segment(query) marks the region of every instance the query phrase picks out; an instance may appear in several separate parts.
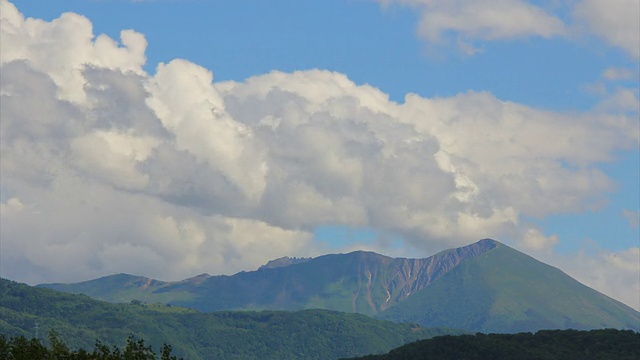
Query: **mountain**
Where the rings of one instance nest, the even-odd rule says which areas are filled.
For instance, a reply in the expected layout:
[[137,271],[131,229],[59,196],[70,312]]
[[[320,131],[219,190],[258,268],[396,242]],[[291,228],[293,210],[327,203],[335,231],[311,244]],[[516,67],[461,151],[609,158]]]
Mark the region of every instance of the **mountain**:
[[359,251],[346,254],[326,255],[311,259],[294,260],[285,258],[270,262],[256,271],[243,272],[230,276],[203,276],[176,282],[161,282],[147,278],[121,274],[75,284],[44,284],[40,286],[72,293],[80,293],[103,300],[117,302],[127,302],[134,299],[150,302],[159,302],[195,308],[204,311],[229,310],[295,310],[318,308],[375,315],[406,299],[412,294],[425,288],[464,261],[477,256],[495,247],[497,242],[487,239],[461,248],[445,251],[425,259],[392,258],[371,252]]
[[394,307],[380,314],[380,318],[398,321],[416,322],[424,326],[435,324],[439,326],[450,326],[484,333],[532,331],[542,329],[580,329],[611,328],[640,330],[640,315],[637,311],[578,282],[558,269],[545,264],[502,244],[498,244],[494,249],[464,262],[443,276],[440,280]]
[[316,308],[365,314],[395,321],[411,321],[427,326],[444,326],[475,331],[508,332],[574,328],[579,329],[603,328],[640,329],[640,314],[631,308],[581,284],[560,271],[494,240],[484,239],[470,245],[445,251],[424,259],[391,258],[371,252],[359,251],[346,254],[333,254],[310,259],[281,258],[270,262],[256,271],[243,272],[230,276],[203,276],[176,282],[159,282],[148,278],[117,275],[75,284],[50,284],[42,286],[69,292],[80,293],[110,301],[128,301],[135,299],[150,302],[162,302],[206,311],[229,310],[298,310]]
[[[365,315],[335,312],[326,310],[307,310],[296,312],[231,312],[201,313],[193,310],[163,305],[146,305],[135,301],[128,304],[114,304],[96,300],[83,295],[68,294],[48,289],[39,288],[0,279],[0,334],[7,337],[24,336],[31,338],[39,330],[38,339],[45,339],[49,330],[55,330],[60,338],[72,348],[93,349],[96,340],[108,345],[123,346],[129,334],[142,338],[155,349],[160,349],[163,343],[171,344],[176,355],[191,359],[326,359],[386,352],[405,343],[452,332],[444,329],[426,329],[413,324],[402,324],[374,319]],[[129,282],[133,278],[120,276],[119,280]]]

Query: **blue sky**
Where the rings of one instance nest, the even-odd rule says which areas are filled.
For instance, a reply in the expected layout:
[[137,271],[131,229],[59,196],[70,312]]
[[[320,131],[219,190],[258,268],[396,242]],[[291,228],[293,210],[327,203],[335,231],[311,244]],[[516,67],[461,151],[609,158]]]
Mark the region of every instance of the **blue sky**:
[[[16,225],[2,232],[4,246],[15,255],[3,257],[2,275],[30,282],[80,280],[65,261],[48,260],[34,248],[100,253],[78,266],[91,276],[114,272],[134,272],[165,279],[201,273],[226,273],[253,268],[272,257],[317,255],[323,252],[364,248],[399,256],[422,256],[491,236],[560,268],[584,282],[639,309],[640,301],[638,212],[640,200],[639,124],[638,1],[618,0],[608,7],[597,1],[342,1],[27,1],[2,2],[5,37],[2,46],[4,74],[12,74],[3,93],[8,104],[15,88],[34,80],[16,69],[18,61],[55,84],[55,102],[50,111],[58,130],[29,132],[9,121],[35,115],[11,109],[3,111],[3,129],[2,220]],[[213,91],[207,101],[222,111],[220,127],[208,128],[206,115],[198,115],[190,126],[213,137],[200,137],[180,126],[202,102],[177,97]],[[47,159],[55,186],[43,187],[24,176],[37,166],[30,158]],[[148,44],[128,53],[106,52],[107,47],[134,48],[121,41],[121,30],[134,29]],[[102,215],[80,217],[85,222],[74,228],[71,220],[88,211],[81,197],[94,194]],[[108,218],[130,201],[152,215]],[[78,203],[63,216],[52,210],[75,187]],[[213,72],[213,89],[192,93],[187,79],[207,79],[206,72]],[[20,34],[31,25],[6,16],[11,3],[27,18],[42,19],[42,23]],[[34,137],[42,144],[57,143],[31,155],[14,149]],[[92,233],[96,221],[111,222],[119,231],[103,238]],[[32,245],[21,237],[21,224],[38,224]],[[134,114],[150,121],[144,126],[132,120],[116,123],[115,117]],[[118,42],[99,48],[91,37],[102,34]],[[76,126],[65,123],[65,115],[85,119]],[[113,127],[85,125],[97,117]],[[112,104],[126,104],[131,113],[116,112]],[[284,127],[299,120],[294,116],[307,117],[302,127]],[[184,178],[166,177],[165,171],[185,172]],[[66,11],[86,18],[57,19]],[[165,230],[161,240],[152,240],[157,226]],[[20,272],[7,269],[15,263],[28,264]],[[183,168],[190,160],[184,154],[193,155],[194,168]],[[42,101],[43,93],[22,101]],[[123,184],[106,173],[131,180]],[[276,134],[263,132],[264,124],[270,125]],[[128,165],[122,155],[138,161]],[[126,261],[138,254],[144,260]]]
[[122,29],[133,29],[144,34],[149,43],[146,70],[154,73],[156,64],[178,58],[184,58],[211,69],[218,80],[240,80],[274,70],[291,71],[317,68],[343,72],[357,83],[372,84],[389,94],[393,100],[401,101],[409,91],[426,96],[450,96],[470,90],[491,92],[501,99],[554,109],[571,111],[590,109],[599,100],[583,88],[601,80],[602,73],[609,67],[636,67],[638,62],[622,49],[613,48],[590,34],[574,42],[563,38],[546,39],[538,37],[501,41],[479,41],[477,45],[483,52],[477,56],[466,56],[450,43],[432,45],[416,36],[419,14],[410,8],[395,6],[383,8],[374,1],[338,1],[326,3],[316,1],[242,2],[204,1],[58,1],[44,5],[38,1],[17,1],[25,15],[52,20],[68,10],[87,16],[92,21],[95,34],[105,33],[117,40]]

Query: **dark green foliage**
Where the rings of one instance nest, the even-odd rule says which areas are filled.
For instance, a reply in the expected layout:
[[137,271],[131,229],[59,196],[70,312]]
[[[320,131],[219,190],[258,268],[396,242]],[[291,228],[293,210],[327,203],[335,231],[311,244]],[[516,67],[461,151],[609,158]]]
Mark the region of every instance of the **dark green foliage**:
[[355,358],[362,360],[401,360],[419,359],[460,360],[481,360],[485,359],[498,360],[504,359],[535,360],[549,359],[568,360],[636,360],[640,358],[640,333],[629,330],[604,329],[587,331],[569,330],[556,330],[540,331],[534,334],[529,333],[507,334],[484,334],[453,336],[441,336],[412,343],[393,350],[386,355],[372,355]]
[[[147,346],[143,339],[137,339],[132,335],[129,336],[125,349],[122,351],[117,347],[110,348],[98,341],[95,345],[93,352],[90,353],[83,349],[75,350],[71,350],[63,341],[59,339],[57,334],[52,331],[49,337],[49,348],[42,344],[40,340],[34,338],[30,340],[23,336],[15,337],[11,339],[7,340],[4,335],[0,335],[0,359],[5,360],[88,360],[158,360],[151,346]],[[176,356],[171,356],[171,346],[166,344],[163,347],[161,360],[179,360]]]
[[46,347],[40,343],[40,341],[36,339],[27,340],[24,336],[20,336],[20,337],[9,340],[7,345],[9,354],[7,359],[16,360],[23,360],[44,359],[48,359],[48,351]]
[[[67,350],[58,339],[64,340],[71,349],[95,349],[94,353],[107,360],[114,354],[114,345],[125,351],[120,355],[125,356],[128,347],[151,359],[151,348],[161,349],[160,356],[168,360],[172,358],[162,344],[170,343],[175,354],[190,359],[328,359],[384,352],[408,342],[448,333],[444,330],[427,329],[410,324],[401,324],[373,319],[365,315],[342,313],[324,310],[307,310],[296,312],[267,311],[263,312],[225,312],[203,313],[185,310],[175,306],[170,307],[145,304],[139,301],[132,304],[113,304],[91,299],[85,296],[62,293],[48,289],[38,288],[0,279],[0,333],[13,337],[33,338],[35,323],[39,324],[40,332],[45,333],[52,329],[56,330],[54,337],[49,339],[49,347],[60,354],[65,354]],[[133,341],[122,344],[129,334],[146,339],[148,344],[143,345]],[[0,342],[0,352],[4,351]]]

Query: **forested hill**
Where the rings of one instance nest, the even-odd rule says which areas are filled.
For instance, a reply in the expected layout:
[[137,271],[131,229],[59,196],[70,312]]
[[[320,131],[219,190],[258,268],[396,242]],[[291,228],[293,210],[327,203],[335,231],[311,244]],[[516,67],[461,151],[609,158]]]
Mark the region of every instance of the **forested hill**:
[[635,360],[640,359],[640,333],[629,330],[604,329],[587,331],[567,330],[550,330],[540,331],[534,334],[529,333],[507,334],[483,334],[454,336],[441,336],[412,343],[393,350],[387,354],[381,355],[373,355],[355,358],[350,360],[395,360],[418,359],[461,360],[510,360],[514,359],[525,360],[543,359],[548,360],[609,360]]
[[409,342],[446,333],[440,330],[430,330],[413,325],[377,320],[361,314],[349,314],[324,310],[309,310],[294,312],[267,311],[263,312],[227,312],[203,313],[174,306],[158,305],[146,305],[138,301],[126,304],[113,304],[92,299],[86,296],[59,292],[0,279],[0,333],[9,338],[19,336],[34,337],[37,325],[40,339],[45,339],[49,330],[55,330],[61,339],[73,349],[93,349],[97,339],[105,344],[123,347],[130,334],[143,339],[155,349],[161,349],[164,343],[171,344],[176,355],[191,359],[335,359],[340,357],[364,355],[371,353],[382,353]]

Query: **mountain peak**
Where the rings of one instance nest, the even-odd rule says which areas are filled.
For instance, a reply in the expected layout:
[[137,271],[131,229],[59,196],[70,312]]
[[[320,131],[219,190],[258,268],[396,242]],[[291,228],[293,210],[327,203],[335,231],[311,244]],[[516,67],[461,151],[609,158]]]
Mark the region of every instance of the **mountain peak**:
[[461,247],[456,248],[443,251],[433,256],[436,257],[448,256],[450,257],[459,258],[459,260],[463,260],[476,257],[486,252],[498,247],[502,245],[501,243],[495,240],[488,238],[480,240],[475,243]]
[[489,238],[485,238],[480,240],[473,244],[469,245],[470,246],[480,246],[487,249],[488,250],[496,247],[502,245],[501,243],[493,239]]
[[258,270],[276,268],[289,266],[295,264],[303,263],[308,261],[312,259],[310,256],[309,258],[299,257],[301,258],[284,256],[283,257],[268,261],[265,265],[260,266]]

